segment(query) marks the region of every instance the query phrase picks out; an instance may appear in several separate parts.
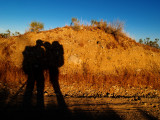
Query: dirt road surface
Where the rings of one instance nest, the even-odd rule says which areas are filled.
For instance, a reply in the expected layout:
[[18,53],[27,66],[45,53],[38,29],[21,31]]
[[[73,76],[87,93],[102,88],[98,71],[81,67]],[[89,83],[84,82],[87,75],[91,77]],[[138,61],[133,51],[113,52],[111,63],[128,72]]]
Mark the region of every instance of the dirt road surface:
[[1,107],[1,114],[8,118],[13,118],[17,119],[38,117],[48,119],[51,117],[62,119],[83,120],[135,120],[160,120],[160,98],[146,98],[140,97],[134,98],[136,97],[122,98],[111,98],[107,97],[101,98],[95,98],[93,97],[87,98],[81,97],[83,98],[73,97],[64,97],[66,104],[66,108],[62,108],[58,107],[57,99],[56,96],[46,96],[44,97],[44,101],[45,107],[43,111],[38,111],[35,105],[36,103],[35,95],[33,98],[33,106],[31,111],[24,111],[22,105],[22,98],[20,95],[18,98],[13,101],[12,101],[7,105]]

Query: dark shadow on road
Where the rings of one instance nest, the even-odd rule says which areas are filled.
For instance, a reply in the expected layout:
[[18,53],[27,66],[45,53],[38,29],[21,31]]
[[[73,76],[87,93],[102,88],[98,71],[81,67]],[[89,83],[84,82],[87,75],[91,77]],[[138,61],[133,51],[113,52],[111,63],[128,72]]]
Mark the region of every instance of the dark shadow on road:
[[157,118],[152,115],[147,113],[148,112],[141,109],[138,109],[138,110],[146,119],[147,120],[159,120]]
[[[54,117],[56,119],[74,120],[122,120],[118,114],[107,105],[105,110],[100,112],[93,109],[91,110],[79,109],[75,109],[69,110],[61,109],[58,105],[54,103],[51,103],[46,105],[44,111],[38,111],[36,107],[32,107],[32,110],[28,111],[27,112],[23,110],[23,106],[19,104],[16,104],[8,106],[8,108],[4,110],[1,116],[1,117],[5,117],[5,119],[25,119],[31,118],[44,119],[49,119]],[[86,106],[88,106],[87,103]],[[98,108],[98,105],[97,106]]]
[[[73,111],[74,114],[72,114],[72,118],[80,120],[122,120],[122,118],[111,108],[106,104],[105,103],[106,107],[105,110],[98,111],[93,109],[89,110],[75,109]],[[90,105],[87,104],[83,105],[84,107],[87,106],[92,106],[92,105],[94,106],[96,105],[95,104]],[[99,106],[99,104],[95,106],[97,106],[98,108]]]

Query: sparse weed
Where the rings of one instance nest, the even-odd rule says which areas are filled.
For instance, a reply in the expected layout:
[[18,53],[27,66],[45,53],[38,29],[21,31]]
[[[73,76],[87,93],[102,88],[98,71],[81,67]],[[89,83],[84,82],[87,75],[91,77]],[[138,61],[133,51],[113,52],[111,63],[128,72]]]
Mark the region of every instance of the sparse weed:
[[117,38],[118,40],[118,36],[126,36],[124,32],[123,33],[124,27],[124,22],[117,20],[118,21],[114,21],[111,23],[107,24],[107,21],[103,21],[103,20],[102,18],[100,22],[99,20],[99,22],[95,20],[91,20],[91,24],[90,26],[86,25],[81,25],[79,20],[76,18],[72,18],[71,26],[74,30],[79,31],[81,28],[81,26],[84,26],[85,29],[92,27],[92,29],[95,28],[101,29],[102,30],[109,34],[112,34],[116,39],[118,42]]
[[74,29],[72,30],[78,31],[82,28],[81,27],[80,25],[75,25],[71,27]]

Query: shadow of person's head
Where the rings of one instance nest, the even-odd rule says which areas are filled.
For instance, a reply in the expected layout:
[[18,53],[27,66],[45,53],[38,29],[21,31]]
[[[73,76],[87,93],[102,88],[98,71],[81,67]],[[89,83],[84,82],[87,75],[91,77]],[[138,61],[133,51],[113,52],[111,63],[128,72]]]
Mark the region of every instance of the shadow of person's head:
[[[44,51],[45,52],[43,48],[41,48],[43,45],[43,41],[39,39],[36,41],[36,45],[34,46],[26,46],[25,49],[22,54],[23,54],[23,61],[22,65],[23,69],[26,74],[31,74],[31,70],[33,72],[35,72],[34,69],[40,69],[42,72],[42,67],[44,55]],[[39,67],[36,67],[37,66]]]
[[44,45],[42,40],[38,39],[36,42],[36,46],[39,46],[40,47]]
[[64,53],[63,46],[61,44],[60,45],[58,41],[54,41],[53,43],[52,41],[52,49],[54,52],[55,58],[57,59],[57,63],[56,63],[58,67],[61,67],[64,63],[64,55],[63,57]]
[[51,49],[52,46],[51,45],[49,42],[46,42],[42,45],[44,46],[46,50]]
[[52,47],[55,48],[59,48],[61,46],[58,41],[54,41],[53,43],[52,41]]

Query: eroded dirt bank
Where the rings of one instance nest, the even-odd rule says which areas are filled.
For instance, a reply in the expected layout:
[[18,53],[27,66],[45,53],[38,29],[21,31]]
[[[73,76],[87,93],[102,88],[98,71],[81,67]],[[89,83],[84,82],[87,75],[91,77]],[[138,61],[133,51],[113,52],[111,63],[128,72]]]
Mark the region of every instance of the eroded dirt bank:
[[[64,52],[63,56],[64,58],[64,63],[59,69],[59,84],[63,92],[69,93],[70,92],[76,92],[70,94],[80,93],[84,94],[88,94],[87,91],[90,91],[90,94],[97,93],[92,91],[97,91],[98,93],[103,92],[113,94],[109,90],[112,86],[116,86],[124,88],[141,88],[143,89],[148,88],[159,89],[160,83],[160,54],[159,50],[148,46],[142,45],[138,43],[130,38],[126,36],[117,36],[116,40],[115,37],[111,34],[106,33],[102,30],[92,27],[84,27],[78,31],[73,30],[71,27],[65,26],[67,27],[57,28],[52,30],[39,32],[38,33],[32,32],[26,33],[23,35],[7,38],[0,38],[0,78],[2,86],[5,85],[12,89],[16,89],[18,85],[20,87],[27,80],[27,76],[24,72],[23,67],[24,57],[23,53],[26,47],[32,47],[36,45],[36,41],[40,39],[44,42],[51,44],[56,41],[63,46]],[[50,86],[49,79],[49,73],[45,71],[46,88]],[[44,52],[46,50],[43,45]],[[30,59],[32,62],[32,56]]]

